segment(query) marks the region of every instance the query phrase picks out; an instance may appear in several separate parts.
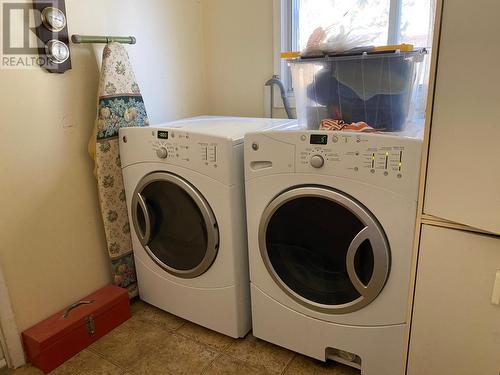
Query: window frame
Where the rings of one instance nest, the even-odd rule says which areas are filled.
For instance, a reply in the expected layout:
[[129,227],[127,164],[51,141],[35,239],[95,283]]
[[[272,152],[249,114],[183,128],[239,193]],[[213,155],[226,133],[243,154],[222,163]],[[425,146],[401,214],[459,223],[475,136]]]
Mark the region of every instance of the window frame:
[[[296,29],[293,25],[298,23],[299,13],[296,11],[299,0],[273,0],[273,38],[274,60],[274,74],[280,77],[284,85],[291,107],[295,109],[295,100],[293,91],[291,88],[291,76],[290,72],[287,68],[286,60],[281,59],[281,51],[297,51],[298,47],[296,44]],[[388,40],[387,45],[398,44],[400,39],[400,30],[402,6],[403,0],[390,0]],[[283,108],[283,105],[280,93],[274,90],[274,108]]]
[[[291,107],[295,107],[295,101],[293,92],[291,89],[291,77],[287,68],[286,60],[281,59],[281,51],[292,51],[293,49],[292,41],[294,32],[293,29],[293,19],[292,15],[293,3],[299,0],[273,0],[273,13],[274,19],[273,26],[274,74],[279,76],[283,83],[290,102]],[[274,108],[284,108],[280,93],[274,90]]]

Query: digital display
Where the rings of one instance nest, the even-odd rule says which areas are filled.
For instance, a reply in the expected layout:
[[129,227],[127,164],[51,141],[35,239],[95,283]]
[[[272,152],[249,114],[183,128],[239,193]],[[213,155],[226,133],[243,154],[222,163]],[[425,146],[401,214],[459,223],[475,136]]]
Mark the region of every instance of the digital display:
[[327,145],[328,143],[328,135],[326,135],[312,134],[310,140],[310,144],[317,145]]
[[158,131],[157,136],[158,139],[161,139],[168,140],[169,136],[169,132],[167,131]]

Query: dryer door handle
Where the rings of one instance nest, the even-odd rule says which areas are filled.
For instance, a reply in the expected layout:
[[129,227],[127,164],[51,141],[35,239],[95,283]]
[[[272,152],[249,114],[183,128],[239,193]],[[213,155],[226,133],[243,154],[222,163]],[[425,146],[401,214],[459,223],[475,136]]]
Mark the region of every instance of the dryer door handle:
[[144,227],[145,225],[144,231],[138,223],[136,223],[139,230],[137,234],[142,245],[145,246],[149,244],[151,237],[151,221],[149,213],[144,197],[139,193],[137,193],[138,205],[141,209],[143,214],[144,220]]

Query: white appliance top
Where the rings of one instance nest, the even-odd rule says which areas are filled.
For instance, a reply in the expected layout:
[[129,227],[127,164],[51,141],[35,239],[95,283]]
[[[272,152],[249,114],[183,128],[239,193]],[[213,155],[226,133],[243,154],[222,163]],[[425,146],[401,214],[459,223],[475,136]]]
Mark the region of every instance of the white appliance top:
[[205,135],[227,139],[231,139],[236,143],[241,143],[248,132],[280,130],[293,129],[297,127],[297,120],[283,119],[251,118],[239,117],[199,116],[152,126],[147,129],[152,130],[159,130],[167,128],[178,128],[183,129],[192,134],[196,134]]
[[185,170],[192,170],[228,185],[241,184],[243,168],[243,151],[242,144],[246,133],[257,130],[261,132],[297,129],[297,120],[288,120],[224,117],[196,117],[150,127],[133,127],[120,129],[120,151],[122,168],[141,163],[151,163],[152,170],[165,170],[180,174]]

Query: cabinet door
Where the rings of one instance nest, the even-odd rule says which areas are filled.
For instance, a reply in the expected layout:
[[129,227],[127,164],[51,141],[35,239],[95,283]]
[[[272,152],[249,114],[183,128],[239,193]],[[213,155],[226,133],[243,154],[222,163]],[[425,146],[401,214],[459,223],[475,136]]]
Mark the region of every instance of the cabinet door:
[[493,305],[491,301],[497,270],[500,270],[500,238],[429,226],[424,226],[422,233],[410,344],[408,375],[500,375],[500,306]]
[[500,234],[500,72],[499,68],[500,50],[497,46],[500,33],[500,24],[497,17],[500,12],[500,2],[496,0],[456,1],[444,1],[441,39],[440,43],[434,107],[431,132],[431,139],[425,207],[425,213],[491,232]]

